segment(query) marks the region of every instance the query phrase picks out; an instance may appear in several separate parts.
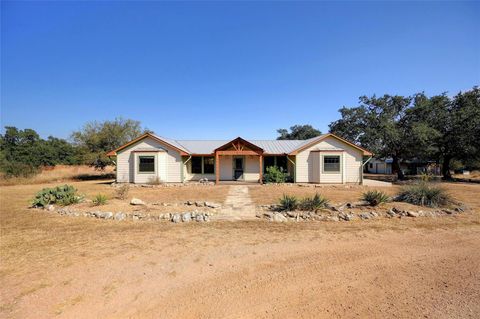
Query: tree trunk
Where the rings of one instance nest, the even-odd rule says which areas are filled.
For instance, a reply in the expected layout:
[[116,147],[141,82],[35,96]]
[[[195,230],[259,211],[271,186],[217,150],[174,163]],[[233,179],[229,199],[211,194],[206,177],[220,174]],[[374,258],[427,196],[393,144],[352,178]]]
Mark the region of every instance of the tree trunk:
[[448,155],[445,155],[443,159],[442,171],[442,175],[444,180],[448,180],[452,179],[452,177],[450,171],[450,164],[452,157]]
[[393,156],[392,159],[393,159],[392,166],[392,171],[397,174],[398,180],[404,180],[405,178],[405,177],[400,167],[399,160],[397,156]]

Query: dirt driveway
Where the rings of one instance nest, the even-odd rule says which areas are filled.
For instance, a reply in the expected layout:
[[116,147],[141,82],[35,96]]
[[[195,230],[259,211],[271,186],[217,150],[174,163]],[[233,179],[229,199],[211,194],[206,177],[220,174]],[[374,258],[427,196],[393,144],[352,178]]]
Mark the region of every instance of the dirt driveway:
[[[119,222],[81,218],[73,218],[30,211],[24,207],[35,190],[44,185],[1,187],[1,221],[0,318],[89,318],[93,317],[124,318],[418,318],[478,318],[480,314],[480,221],[476,198],[470,203],[475,212],[454,217],[383,220],[336,223],[320,222],[277,224],[262,221],[240,222],[219,222],[200,224],[177,224],[152,222]],[[78,187],[93,193],[103,189],[104,185],[77,183]],[[467,199],[467,190],[473,193],[480,189],[468,186],[463,192]]]

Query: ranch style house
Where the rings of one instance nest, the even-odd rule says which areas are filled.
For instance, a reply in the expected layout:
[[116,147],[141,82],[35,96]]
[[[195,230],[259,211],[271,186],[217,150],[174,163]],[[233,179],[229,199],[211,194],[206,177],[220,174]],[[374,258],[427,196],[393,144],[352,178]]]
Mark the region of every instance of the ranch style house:
[[306,140],[247,140],[240,137],[230,140],[177,140],[161,137],[151,133],[147,133],[108,153],[109,157],[116,157],[116,182],[121,183],[148,183],[153,180],[169,183],[180,183],[205,179],[218,183],[222,181],[262,182],[267,166],[277,166],[287,172],[292,182],[301,183],[352,184],[363,184],[364,157],[371,157],[372,153],[331,133],[326,134]]

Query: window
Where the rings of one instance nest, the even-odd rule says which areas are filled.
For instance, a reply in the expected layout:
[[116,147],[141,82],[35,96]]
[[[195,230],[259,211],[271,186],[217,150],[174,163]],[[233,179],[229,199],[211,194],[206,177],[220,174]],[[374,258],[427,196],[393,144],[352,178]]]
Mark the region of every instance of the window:
[[203,170],[204,168],[204,174],[213,174],[214,172],[214,166],[215,160],[214,162],[214,157],[204,157]]
[[202,157],[192,157],[191,162],[191,172],[194,174],[202,174]]
[[139,164],[138,171],[142,173],[151,173],[155,172],[155,157],[153,156],[139,156]]
[[264,159],[264,172],[266,172],[266,169],[269,167],[276,166],[281,169],[285,172],[287,172],[288,168],[287,161],[287,157],[285,156],[266,156]]
[[273,156],[266,156],[264,159],[264,172],[266,172],[266,169],[269,167],[275,166],[275,157]]
[[323,171],[326,172],[340,172],[340,156],[324,156],[323,159]]
[[286,156],[277,156],[276,159],[276,166],[280,168],[285,172],[287,171],[287,160]]
[[206,157],[199,156],[195,157],[191,157],[191,173],[194,174],[213,174],[215,171],[215,162],[214,157]]

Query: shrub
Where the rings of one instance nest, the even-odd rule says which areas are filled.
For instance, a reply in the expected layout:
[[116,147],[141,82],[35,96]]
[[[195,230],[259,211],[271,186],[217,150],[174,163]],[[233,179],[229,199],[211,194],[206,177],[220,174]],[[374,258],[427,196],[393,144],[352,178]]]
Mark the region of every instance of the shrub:
[[108,199],[106,195],[102,194],[97,194],[93,200],[92,199],[92,203],[96,206],[105,205],[107,203]]
[[279,209],[285,211],[292,211],[298,208],[298,203],[299,205],[297,198],[294,196],[286,195],[284,194],[280,201],[279,200],[280,205]]
[[129,184],[122,184],[121,186],[116,189],[116,195],[115,197],[119,199],[124,200],[128,198],[129,188]]
[[427,183],[422,182],[413,185],[407,186],[401,191],[398,197],[399,200],[402,201],[417,205],[433,207],[445,206],[452,202],[450,195],[441,187],[432,185]]
[[299,204],[299,208],[302,210],[309,211],[314,211],[316,212],[321,209],[326,207],[329,201],[328,199],[316,193],[313,197],[306,197],[301,200]]
[[56,204],[64,206],[80,202],[84,197],[77,195],[77,191],[72,185],[65,185],[52,188],[45,188],[38,192],[32,202],[32,207],[44,207],[50,204]]
[[276,166],[271,166],[266,168],[266,172],[264,175],[264,182],[267,183],[285,183],[288,177],[287,173],[283,171],[283,169]]
[[367,202],[372,206],[376,206],[387,202],[391,199],[388,195],[381,191],[375,190],[372,191],[368,191],[363,193],[362,196],[362,200],[366,201]]

